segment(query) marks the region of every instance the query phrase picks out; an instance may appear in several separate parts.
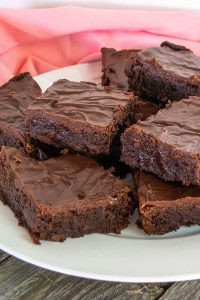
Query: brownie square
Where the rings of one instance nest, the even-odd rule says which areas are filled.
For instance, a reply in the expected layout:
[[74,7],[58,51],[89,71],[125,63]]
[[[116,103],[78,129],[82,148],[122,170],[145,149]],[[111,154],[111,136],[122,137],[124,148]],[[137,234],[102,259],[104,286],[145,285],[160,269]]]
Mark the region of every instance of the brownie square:
[[26,128],[24,124],[25,112],[26,109],[35,98],[41,94],[41,90],[39,86],[29,73],[23,73],[17,76],[16,76],[0,87],[0,112],[1,110],[0,119],[0,147],[4,145],[16,147],[26,147],[27,142],[30,142],[30,138]]
[[[30,131],[31,136],[41,141],[58,147],[71,149],[83,153],[94,156],[103,155],[109,155],[113,143],[125,128],[134,122],[135,118],[135,112],[134,110],[136,98],[130,94],[124,93],[119,90],[110,90],[94,84],[83,82],[74,82],[64,79],[56,81],[51,87],[50,86],[38,101],[34,101],[29,107],[27,111],[26,125]],[[147,106],[151,104],[145,104]]]
[[200,95],[200,58],[195,55],[192,51],[184,47],[167,42],[163,42],[160,47],[150,48],[146,49],[135,54],[132,54],[126,64],[125,68],[125,72],[128,77],[129,86],[130,90],[134,90],[139,96],[148,98],[150,100],[165,103],[169,100],[177,100],[185,98],[195,95],[196,96]]
[[102,61],[102,73],[103,71],[102,80],[102,85],[105,86],[114,86],[120,89],[127,90],[128,90],[128,79],[124,72],[125,63],[131,54],[131,53],[135,53],[139,51],[134,49],[122,50],[118,51],[113,48],[109,48],[103,47],[102,49],[101,47]]
[[196,185],[200,185],[200,123],[199,119],[200,113],[200,97],[191,96],[192,97],[174,103],[169,107],[158,111],[158,113],[149,117],[145,121],[140,121],[126,130],[121,138],[122,146],[122,155],[121,159],[127,164],[145,171],[154,173],[161,178],[167,181],[179,181],[186,185],[192,184]]
[[12,209],[19,221],[19,223],[27,228],[35,242],[42,240],[62,241],[69,237],[78,237],[92,233],[105,233],[109,232],[118,233],[129,224],[128,217],[133,211],[134,207],[131,196],[131,189],[125,186],[124,183],[100,166],[93,160],[77,154],[62,156],[44,161],[38,161],[25,154],[21,149],[6,147],[2,147],[0,155],[0,186],[5,196],[5,203]]
[[194,186],[187,187],[174,182],[165,182],[154,175],[142,172],[137,172],[135,176],[136,181],[139,204],[140,221],[144,231],[148,234],[161,235],[176,230],[183,225],[187,226],[195,224],[200,225],[200,187]]

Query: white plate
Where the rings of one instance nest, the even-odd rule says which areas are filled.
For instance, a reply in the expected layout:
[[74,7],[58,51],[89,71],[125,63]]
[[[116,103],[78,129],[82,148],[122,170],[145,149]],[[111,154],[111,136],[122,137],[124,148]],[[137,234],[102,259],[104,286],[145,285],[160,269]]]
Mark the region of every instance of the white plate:
[[[95,234],[83,237],[84,238],[69,239],[62,243],[49,242],[43,241],[40,246],[33,244],[27,232],[24,228],[18,226],[17,221],[8,207],[0,203],[0,222],[1,226],[0,235],[0,249],[1,249],[19,258],[32,264],[63,273],[90,278],[115,281],[138,282],[151,282],[172,281],[196,279],[200,278],[200,260],[199,256],[200,242],[200,227],[196,226],[188,228],[182,228],[176,232],[159,237],[157,236],[152,237],[147,235],[141,230],[136,228],[134,217],[128,229],[124,230],[121,235],[107,234]],[[67,78],[72,80],[99,81],[100,69],[100,63],[93,63],[69,67],[50,72],[39,76],[36,79],[43,89],[52,84],[53,81],[60,78]]]

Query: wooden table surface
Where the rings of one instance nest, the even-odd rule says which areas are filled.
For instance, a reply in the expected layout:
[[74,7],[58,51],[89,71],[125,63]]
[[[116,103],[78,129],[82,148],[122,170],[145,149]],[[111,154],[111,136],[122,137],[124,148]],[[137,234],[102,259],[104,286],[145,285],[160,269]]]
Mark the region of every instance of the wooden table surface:
[[19,260],[0,250],[0,300],[80,300],[113,300],[126,300],[130,299],[135,300],[158,300],[156,299],[165,300],[200,300],[200,280],[172,283],[141,284],[127,283],[117,283],[93,280],[63,275],[58,273],[49,271],[32,265]]

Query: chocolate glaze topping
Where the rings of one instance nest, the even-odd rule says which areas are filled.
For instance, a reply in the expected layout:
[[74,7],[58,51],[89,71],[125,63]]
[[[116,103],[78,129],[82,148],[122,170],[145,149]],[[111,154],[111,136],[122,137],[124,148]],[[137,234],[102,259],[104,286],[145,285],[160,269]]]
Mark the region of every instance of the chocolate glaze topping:
[[152,59],[156,59],[156,60],[164,70],[173,72],[174,73],[184,78],[189,78],[195,75],[200,75],[200,58],[196,56],[193,52],[186,48],[182,46],[171,44],[173,43],[166,42],[161,43],[161,47],[149,48],[139,52],[138,54],[141,58],[150,60]]
[[105,171],[103,167],[99,166],[96,162],[84,156],[78,155],[69,155],[52,158],[42,162],[33,159],[26,155],[19,149],[6,147],[2,147],[2,155],[4,155],[9,162],[12,169],[17,175],[18,184],[22,187],[27,188],[31,193],[33,198],[40,203],[49,206],[47,205],[61,206],[66,205],[74,201],[82,201],[85,199],[92,201],[97,196],[102,196],[117,192],[116,193],[125,188],[124,184],[118,179],[112,175],[109,171]]
[[41,91],[40,87],[39,86],[35,80],[32,77],[29,72],[24,72],[10,79],[10,80],[0,87],[0,92],[6,88],[7,89],[10,91],[16,92],[19,93],[26,93],[24,94],[29,95],[32,97],[36,97],[40,95]]
[[86,122],[92,125],[103,127],[110,125],[113,119],[114,108],[119,105],[124,107],[127,103],[128,99],[128,95],[126,95],[117,90],[104,89],[104,88],[88,83],[84,82],[75,82],[63,79],[57,81],[50,87],[46,91],[39,100],[40,101],[35,101],[29,106],[29,110],[43,111],[54,115],[55,116],[72,119],[81,122]]
[[200,112],[200,97],[191,96],[187,99],[172,103],[172,105],[167,108],[158,111],[156,115],[151,116],[144,121],[138,122],[137,126],[147,133],[154,135],[158,139],[168,144],[173,145],[178,149],[188,152],[196,154],[200,152],[200,124],[199,120]]
[[[147,202],[151,202],[162,201],[164,206],[165,202],[169,201],[173,201],[189,197],[196,197],[200,198],[200,187],[198,186],[191,186],[187,187],[175,182],[167,182],[158,178],[158,177],[152,174],[141,172],[137,172],[135,176],[136,180],[137,188],[141,206],[145,206]],[[190,201],[190,199],[187,200]]]
[[9,81],[0,88],[0,112],[1,110],[0,119],[0,126],[4,124],[4,126],[12,125],[12,130],[20,130],[20,134],[22,134],[22,131],[26,131],[24,124],[25,111],[28,105],[33,101],[35,97],[40,96],[41,90],[39,86],[29,73],[23,73],[17,76],[16,76]]

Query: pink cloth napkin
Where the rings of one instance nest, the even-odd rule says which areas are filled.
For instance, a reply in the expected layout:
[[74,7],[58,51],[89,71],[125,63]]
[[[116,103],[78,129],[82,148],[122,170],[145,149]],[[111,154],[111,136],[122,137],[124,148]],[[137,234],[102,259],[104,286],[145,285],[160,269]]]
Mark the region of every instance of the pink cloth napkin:
[[34,76],[38,74],[69,65],[91,61],[100,58],[100,48],[104,46],[120,49],[125,48],[141,48],[158,45],[165,40],[184,45],[193,50],[196,54],[200,56],[200,15],[196,13],[163,11],[113,10],[93,9],[68,6],[59,8],[20,10],[10,9],[0,9],[0,85],[14,75],[21,72],[28,71]]

